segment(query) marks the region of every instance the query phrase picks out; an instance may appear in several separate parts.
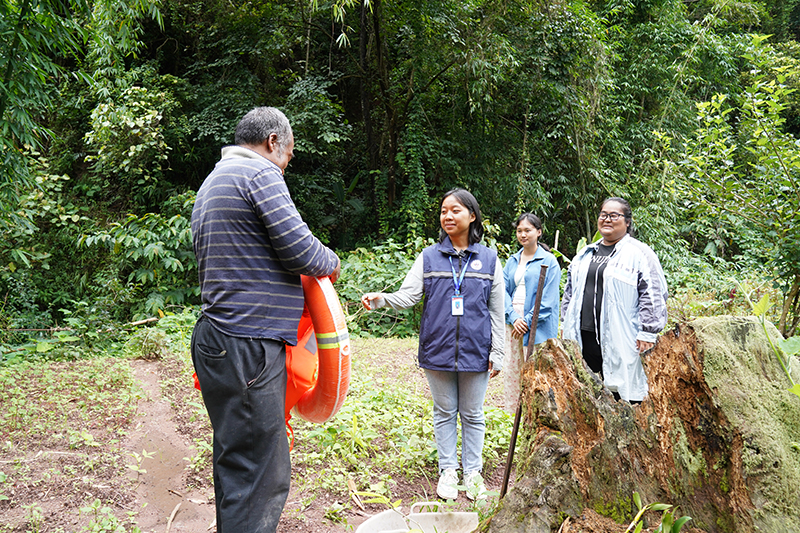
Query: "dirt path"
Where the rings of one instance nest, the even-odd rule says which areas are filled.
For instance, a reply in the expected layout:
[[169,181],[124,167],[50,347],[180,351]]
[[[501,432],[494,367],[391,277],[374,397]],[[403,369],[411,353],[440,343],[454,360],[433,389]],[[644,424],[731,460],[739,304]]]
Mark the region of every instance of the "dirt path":
[[[185,471],[187,460],[194,452],[188,441],[177,432],[169,402],[161,396],[157,362],[134,361],[133,365],[147,397],[139,401],[139,410],[142,416],[136,429],[130,433],[127,448],[143,457],[140,468],[146,471],[139,473],[135,501],[138,507],[145,505],[138,514],[137,521],[143,533],[164,533],[172,516],[169,533],[187,532],[198,533],[214,530],[215,512],[213,502],[213,489],[210,494],[186,487]],[[131,470],[132,479],[137,479],[137,473]]]
[[[135,429],[130,432],[125,448],[142,456],[141,468],[146,471],[138,475],[135,504],[140,510],[136,519],[143,533],[164,533],[171,516],[175,513],[168,533],[192,532],[190,533],[216,532],[213,486],[200,490],[187,487],[186,459],[196,453],[188,439],[177,430],[174,410],[161,391],[160,362],[134,361],[132,365],[146,397],[139,401],[140,419]],[[322,493],[309,502],[308,496],[297,491],[300,484],[294,482],[276,533],[342,533],[348,530],[343,526],[324,519],[325,512],[335,501]],[[354,516],[349,523],[355,527],[370,515]],[[131,469],[131,478],[137,480],[137,473]],[[305,473],[293,471],[293,479]]]

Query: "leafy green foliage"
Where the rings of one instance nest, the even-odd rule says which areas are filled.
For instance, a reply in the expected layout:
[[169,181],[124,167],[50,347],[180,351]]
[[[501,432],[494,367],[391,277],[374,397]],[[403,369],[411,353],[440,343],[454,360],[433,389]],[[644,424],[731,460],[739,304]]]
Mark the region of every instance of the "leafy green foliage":
[[400,244],[391,240],[370,249],[360,248],[348,253],[342,258],[342,274],[336,286],[338,294],[345,303],[343,307],[351,335],[382,336],[387,335],[403,337],[415,334],[418,328],[421,310],[421,304],[410,309],[396,311],[388,308],[368,312],[361,307],[360,298],[366,292],[391,292],[398,289],[412,265],[417,255],[428,243],[420,238],[408,244]]
[[37,119],[37,115],[53,105],[53,92],[49,82],[63,73],[56,58],[77,54],[83,35],[80,23],[69,14],[73,10],[86,12],[86,3],[79,1],[56,2],[48,0],[24,0],[19,2],[3,0],[0,5],[0,71],[2,78],[0,85],[0,153],[4,154],[0,165],[0,206],[5,207],[0,213],[16,202],[16,192],[12,184],[19,179],[23,185],[30,182],[24,146],[39,147],[48,132]]
[[106,196],[115,190],[120,197],[129,196],[142,206],[153,199],[159,188],[159,182],[163,174],[161,168],[167,159],[168,148],[160,124],[163,118],[161,112],[153,106],[163,101],[163,95],[151,94],[142,87],[130,87],[121,93],[118,102],[101,102],[92,113],[92,130],[86,134],[86,142],[93,153],[85,159],[93,164],[92,171],[103,179],[86,192],[89,197],[102,193]]
[[175,212],[172,216],[148,213],[141,217],[131,214],[122,222],[112,223],[108,230],[98,230],[91,234],[81,237],[80,244],[89,247],[103,245],[122,258],[121,270],[129,272],[127,282],[138,287],[141,292],[147,294],[147,300],[134,306],[133,313],[157,314],[169,305],[182,305],[199,297],[199,288],[193,284],[197,268],[196,259],[192,250],[190,214],[194,201],[194,193],[172,197],[164,207],[165,213]]
[[765,243],[752,251],[775,265],[783,288],[788,297],[782,313],[779,330],[786,335],[791,335],[800,321],[800,304],[795,296],[800,286],[800,230],[796,222],[800,217],[800,142],[782,129],[786,119],[782,116],[792,90],[785,85],[786,78],[782,72],[772,70],[773,56],[761,38],[756,38],[747,59],[755,65],[751,82],[741,97],[741,101],[730,103],[725,95],[716,95],[708,102],[698,103],[698,126],[693,138],[686,143],[685,162],[691,186],[685,188],[703,214],[714,217],[719,223],[726,224],[725,213],[757,230]]
[[163,27],[163,20],[157,2],[150,0],[95,0],[91,5],[91,14],[87,25],[89,44],[88,61],[92,68],[91,77],[92,88],[99,97],[108,98],[112,96],[112,88],[125,71],[125,58],[136,55],[142,46],[141,38],[143,31],[141,19],[145,17],[156,21],[159,27]]
[[[56,106],[54,82],[61,80],[65,74],[64,59],[80,57],[84,51],[82,46],[88,39],[93,43],[97,58],[107,58],[106,65],[115,65],[118,74],[126,56],[137,48],[138,18],[146,14],[160,22],[160,13],[151,0],[111,1],[97,1],[90,5],[82,0],[53,1],[49,0],[23,0],[19,2],[4,0],[0,3],[0,50],[0,71],[3,77],[0,89],[0,151],[4,155],[0,168],[0,207],[13,207],[18,199],[13,183],[30,184],[31,176],[27,171],[29,155],[24,147],[40,148],[52,133],[41,122],[40,117]],[[4,208],[0,213],[0,223],[7,219]],[[85,80],[92,80],[88,74],[81,73]]]

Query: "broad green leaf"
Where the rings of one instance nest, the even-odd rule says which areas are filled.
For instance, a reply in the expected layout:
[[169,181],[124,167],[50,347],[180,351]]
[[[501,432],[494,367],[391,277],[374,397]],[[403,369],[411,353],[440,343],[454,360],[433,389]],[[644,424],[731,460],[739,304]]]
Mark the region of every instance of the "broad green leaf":
[[691,520],[692,520],[692,518],[688,516],[684,516],[675,521],[675,522],[672,527],[672,533],[678,533],[680,532],[683,525],[687,522]]
[[800,383],[797,383],[787,390],[792,393],[793,393],[799,397],[800,397]]
[[53,344],[49,342],[39,342],[36,346],[36,352],[39,353],[45,353],[49,351],[54,348]]
[[757,304],[754,305],[753,310],[754,315],[760,317],[765,315],[768,310],[771,306],[769,300],[769,294],[764,294]]
[[638,492],[634,492],[633,495],[633,500],[637,507],[637,509],[641,509],[642,507],[642,503],[640,495]]
[[800,337],[796,336],[788,339],[780,340],[779,344],[781,348],[786,355],[796,355],[800,354]]

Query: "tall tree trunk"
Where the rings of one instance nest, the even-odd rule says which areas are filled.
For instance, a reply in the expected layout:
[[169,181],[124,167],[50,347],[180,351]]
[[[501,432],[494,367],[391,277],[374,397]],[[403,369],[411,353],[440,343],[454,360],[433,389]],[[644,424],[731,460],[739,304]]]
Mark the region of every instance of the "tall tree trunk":
[[359,58],[361,69],[360,96],[362,114],[368,151],[369,151],[369,170],[378,169],[377,146],[373,138],[372,111],[372,96],[370,88],[371,76],[371,70],[367,54],[369,37],[369,26],[368,13],[369,9],[366,3],[362,1],[360,17]]
[[384,135],[385,141],[380,144],[385,147],[384,162],[386,166],[387,180],[387,208],[392,211],[396,195],[396,164],[398,129],[397,114],[391,94],[389,66],[387,60],[381,24],[382,6],[382,0],[374,0],[373,7],[373,27],[375,47],[377,74],[382,101],[385,113]]

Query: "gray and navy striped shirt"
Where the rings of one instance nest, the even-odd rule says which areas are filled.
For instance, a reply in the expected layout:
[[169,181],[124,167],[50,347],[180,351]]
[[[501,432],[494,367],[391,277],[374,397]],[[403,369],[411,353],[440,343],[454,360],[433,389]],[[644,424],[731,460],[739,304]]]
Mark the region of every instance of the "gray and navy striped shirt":
[[304,298],[299,275],[324,276],[331,274],[338,264],[337,255],[314,237],[293,204],[279,167],[255,152],[240,146],[223,147],[221,159],[198,191],[192,217],[193,247],[197,257],[202,300],[202,311],[221,332],[236,337],[278,340],[294,346],[297,342],[297,325],[303,310]]

